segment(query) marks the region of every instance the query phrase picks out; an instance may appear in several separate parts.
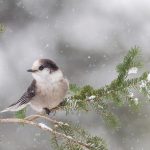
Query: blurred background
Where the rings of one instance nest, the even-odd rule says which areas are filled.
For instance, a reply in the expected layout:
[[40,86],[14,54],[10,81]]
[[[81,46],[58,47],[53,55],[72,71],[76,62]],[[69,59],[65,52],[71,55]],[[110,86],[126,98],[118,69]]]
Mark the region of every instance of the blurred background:
[[[143,59],[146,65],[147,71],[150,65],[149,61],[150,57],[150,2],[146,0],[98,0],[17,0],[0,0],[0,23],[5,24],[5,32],[0,33],[0,110],[3,109],[18,99],[19,99],[32,80],[32,76],[25,71],[31,67],[33,61],[39,58],[48,58],[54,60],[62,69],[65,75],[71,82],[80,85],[90,84],[95,87],[100,87],[111,82],[116,77],[115,66],[120,62],[131,47],[139,46],[142,52]],[[132,113],[126,108],[116,110],[121,120],[122,127],[119,130],[114,132],[112,129],[108,128],[99,116],[92,113],[88,115],[76,115],[68,117],[74,121],[78,122],[88,129],[93,135],[98,135],[104,138],[110,150],[149,150],[150,145],[149,141],[150,137],[150,107],[147,105],[142,107],[139,113]],[[51,150],[50,139],[48,135],[35,128],[12,125],[4,125],[0,124],[0,150],[47,150]],[[58,112],[57,117],[61,120],[68,118],[62,112]],[[13,113],[5,113],[0,117],[13,117]],[[29,107],[28,113],[32,113]]]

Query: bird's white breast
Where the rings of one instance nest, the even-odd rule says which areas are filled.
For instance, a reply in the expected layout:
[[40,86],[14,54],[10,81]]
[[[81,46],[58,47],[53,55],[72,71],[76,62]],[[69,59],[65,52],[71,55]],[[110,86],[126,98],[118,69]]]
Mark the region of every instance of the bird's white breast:
[[37,86],[36,84],[37,89],[36,93],[37,93],[36,95],[31,102],[31,104],[32,108],[39,112],[43,110],[43,108],[47,108],[51,109],[56,107],[60,104],[59,103],[63,101],[63,99],[65,96],[67,92],[69,84],[68,85],[68,80],[63,78],[62,76],[58,81],[58,77],[57,80],[54,80],[50,81],[52,80],[45,82],[37,82]]

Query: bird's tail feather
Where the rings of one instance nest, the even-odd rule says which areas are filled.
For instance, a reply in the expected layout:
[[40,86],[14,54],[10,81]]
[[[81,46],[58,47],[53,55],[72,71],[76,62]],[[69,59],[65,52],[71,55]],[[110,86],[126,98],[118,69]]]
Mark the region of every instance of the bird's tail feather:
[[0,112],[1,113],[3,113],[9,111],[9,109],[7,108],[1,111]]
[[0,112],[1,113],[2,113],[10,111],[15,112],[21,110],[27,106],[29,104],[27,103],[28,104],[18,105],[18,103],[16,104],[12,105],[9,107],[8,107],[5,109],[1,111]]

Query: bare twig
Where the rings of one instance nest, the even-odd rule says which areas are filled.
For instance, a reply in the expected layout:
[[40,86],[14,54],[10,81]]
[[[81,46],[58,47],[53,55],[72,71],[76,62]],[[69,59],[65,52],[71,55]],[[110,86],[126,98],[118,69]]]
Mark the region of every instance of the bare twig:
[[70,126],[68,124],[63,122],[52,119],[44,115],[43,115],[35,114],[37,115],[32,115],[25,118],[25,120],[32,121],[34,121],[38,119],[42,118],[54,124],[63,125]]
[[[0,123],[21,123],[34,126],[35,127],[37,127],[45,131],[47,131],[61,137],[66,139],[85,148],[88,149],[90,149],[90,145],[87,144],[77,140],[70,136],[67,136],[67,135],[56,131],[44,124],[40,123],[38,123],[24,119],[11,118],[8,118],[4,119],[0,119]],[[38,115],[34,115],[37,116],[39,118],[43,118],[50,121],[54,123],[60,123],[55,120],[53,120],[47,117]]]

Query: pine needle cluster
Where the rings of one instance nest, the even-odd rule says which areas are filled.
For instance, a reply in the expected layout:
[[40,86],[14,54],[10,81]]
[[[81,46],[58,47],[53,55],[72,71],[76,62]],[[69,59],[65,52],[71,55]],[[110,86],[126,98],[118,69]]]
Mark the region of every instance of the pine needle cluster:
[[[72,113],[76,111],[81,113],[81,112],[85,111],[87,112],[92,110],[99,114],[99,116],[103,118],[106,124],[114,128],[119,128],[119,120],[117,116],[112,112],[111,107],[112,105],[116,106],[116,109],[122,107],[127,106],[136,111],[139,107],[141,102],[139,98],[135,96],[135,93],[142,94],[148,101],[150,98],[150,75],[148,72],[144,72],[141,74],[137,72],[141,69],[143,65],[141,61],[141,56],[139,50],[140,49],[136,47],[131,49],[128,53],[124,58],[122,63],[117,66],[116,69],[118,76],[109,84],[103,87],[97,88],[97,89],[89,85],[87,85],[80,87],[75,84],[70,84],[70,90],[69,95],[59,107],[61,109],[66,112],[66,114]],[[86,149],[95,150],[107,150],[105,142],[102,138],[96,136],[92,136],[83,129],[82,129],[79,124],[66,123],[68,124],[57,125],[53,128],[55,130],[80,141],[87,144],[87,147],[71,141],[67,139],[61,139],[54,134],[53,133],[51,141],[54,149],[59,150],[82,150]],[[132,77],[132,73],[136,75],[136,77]],[[25,116],[21,114],[17,116]],[[19,113],[25,113],[23,111]]]

